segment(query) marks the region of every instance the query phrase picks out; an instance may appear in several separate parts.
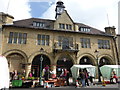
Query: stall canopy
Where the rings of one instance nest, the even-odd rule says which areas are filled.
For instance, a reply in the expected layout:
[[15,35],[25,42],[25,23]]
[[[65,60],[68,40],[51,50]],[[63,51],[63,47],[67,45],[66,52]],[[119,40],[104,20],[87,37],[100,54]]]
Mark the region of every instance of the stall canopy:
[[96,68],[95,70],[96,67],[91,65],[74,65],[71,67],[72,77],[76,80],[79,75],[79,69],[83,69],[86,68],[89,73],[89,75],[90,75],[94,77],[95,77],[95,72]]
[[120,76],[120,65],[105,65],[101,67],[100,66],[100,70],[102,75],[105,79],[110,79],[111,75],[112,75],[112,71],[115,71],[116,75],[119,76]]

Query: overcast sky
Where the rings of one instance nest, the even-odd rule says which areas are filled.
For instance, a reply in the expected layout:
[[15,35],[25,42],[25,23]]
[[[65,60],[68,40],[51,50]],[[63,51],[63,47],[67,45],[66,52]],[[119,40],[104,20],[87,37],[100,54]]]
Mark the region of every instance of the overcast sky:
[[[89,25],[93,27],[101,30],[104,31],[104,27],[109,26],[115,26],[118,30],[118,1],[120,0],[61,0],[63,1],[65,6],[68,13],[70,15],[74,22],[78,22],[83,23]],[[59,1],[57,0],[0,0],[0,12],[4,12],[9,14],[13,16],[14,16],[15,20],[26,19],[31,17],[44,18],[51,19],[55,19],[55,11],[56,1]]]

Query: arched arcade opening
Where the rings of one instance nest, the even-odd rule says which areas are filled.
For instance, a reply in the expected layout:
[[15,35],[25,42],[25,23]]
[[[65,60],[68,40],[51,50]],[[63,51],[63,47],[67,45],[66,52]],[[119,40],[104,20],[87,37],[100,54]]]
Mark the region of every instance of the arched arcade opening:
[[88,56],[84,56],[80,59],[79,64],[82,65],[94,65],[94,64],[93,60],[89,57]]
[[24,57],[19,53],[12,53],[6,56],[6,57],[8,61],[9,69],[10,72],[14,72],[12,71],[16,70],[19,72],[22,72],[25,68],[25,64],[26,62]]
[[108,58],[105,57],[102,57],[99,62],[99,66],[107,65],[111,65],[113,63],[111,62],[110,61]]
[[41,62],[41,56],[43,60],[42,63],[42,71],[43,69],[46,65],[49,65],[50,67],[51,63],[49,57],[43,54],[41,54],[36,56],[35,56],[32,62],[31,71],[34,77],[39,77],[40,76],[40,72],[41,64],[40,66]]
[[56,69],[58,78],[62,72],[62,69],[65,68],[69,71],[70,77],[72,75],[71,72],[70,68],[73,66],[73,62],[72,58],[68,55],[62,55],[58,58],[57,63],[57,71]]

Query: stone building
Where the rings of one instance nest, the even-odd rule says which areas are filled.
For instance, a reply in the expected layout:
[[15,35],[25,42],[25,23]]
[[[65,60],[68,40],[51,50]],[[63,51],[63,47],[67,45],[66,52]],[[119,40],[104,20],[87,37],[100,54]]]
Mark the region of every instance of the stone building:
[[1,38],[0,43],[0,54],[6,56],[8,60],[10,71],[17,70],[21,72],[25,69],[27,74],[27,76],[30,71],[34,72],[35,77],[39,76],[41,64],[42,64],[42,68],[46,65],[50,66],[51,70],[53,70],[58,74],[59,70],[66,67],[69,70],[72,65],[77,64],[88,65],[92,65],[97,66],[99,62],[99,66],[106,64],[110,65],[111,64],[118,64],[118,58],[117,54],[116,43],[114,38],[116,34],[115,32],[115,28],[113,27],[106,27],[104,32],[82,23],[75,23],[65,9],[64,3],[62,1],[58,1],[56,7],[55,12],[56,10],[56,17],[55,15],[56,20],[52,20],[36,18],[32,18],[15,21],[13,21],[13,17],[9,15],[4,13],[0,13],[0,23],[1,29],[0,34]]

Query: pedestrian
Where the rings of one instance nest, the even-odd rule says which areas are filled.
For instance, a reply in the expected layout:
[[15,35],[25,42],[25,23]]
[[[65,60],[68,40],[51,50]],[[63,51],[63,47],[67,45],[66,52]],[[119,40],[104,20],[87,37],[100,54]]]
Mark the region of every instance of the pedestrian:
[[63,71],[62,72],[60,76],[65,82],[66,80],[66,83],[69,87],[69,71],[65,68],[61,70]]
[[13,73],[13,80],[17,80],[18,78],[18,74],[17,70],[14,70]]
[[113,72],[113,80],[114,78],[117,84],[118,82],[118,78],[114,70]]
[[47,80],[49,79],[49,74],[50,70],[49,72],[49,66],[47,64],[44,68],[44,79]]
[[80,83],[82,87],[85,87],[85,74],[82,69],[79,69],[79,75],[77,79],[78,81],[79,79],[79,85]]
[[83,71],[85,75],[85,87],[86,85],[89,86],[89,82],[88,81],[89,75],[87,69],[85,69],[87,68],[83,69]]

